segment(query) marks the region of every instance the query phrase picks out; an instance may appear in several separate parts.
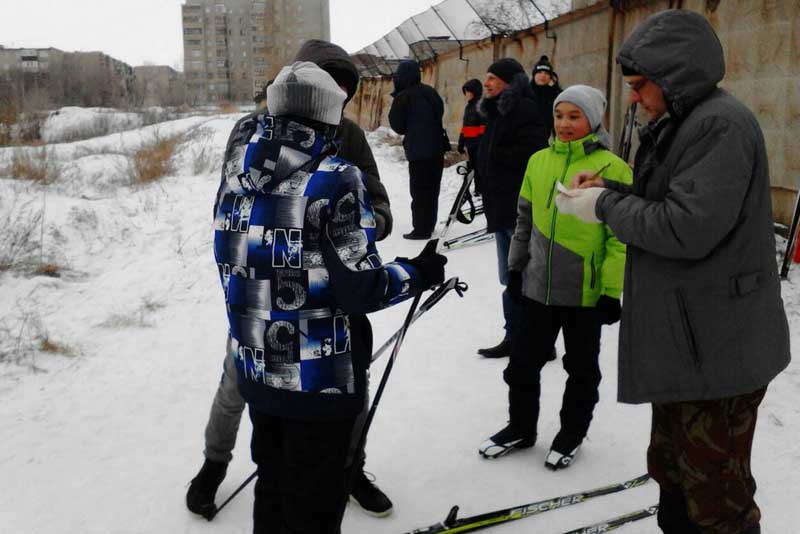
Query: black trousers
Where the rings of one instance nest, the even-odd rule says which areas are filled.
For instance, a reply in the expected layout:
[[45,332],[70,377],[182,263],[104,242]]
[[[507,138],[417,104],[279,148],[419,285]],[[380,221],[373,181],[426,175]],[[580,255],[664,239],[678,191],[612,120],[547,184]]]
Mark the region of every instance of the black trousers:
[[467,151],[471,165],[475,172],[474,180],[473,181],[475,194],[480,195],[483,187],[482,181],[480,176],[477,171],[478,165],[478,143],[473,146],[467,146]]
[[443,170],[443,156],[436,157],[438,158],[409,161],[409,168],[412,220],[413,232],[419,235],[427,236],[432,234],[436,225],[438,213],[438,200]]
[[345,476],[345,461],[350,443],[354,419],[312,421],[273,417],[250,408],[253,430],[250,453],[259,470],[255,487],[254,522],[254,534],[339,534],[341,512],[346,503]]
[[540,373],[552,352],[558,334],[562,329],[566,348],[563,365],[568,375],[564,391],[560,416],[561,428],[551,446],[560,453],[568,453],[580,444],[588,431],[594,408],[599,399],[598,389],[601,378],[598,360],[600,344],[600,327],[594,308],[548,306],[524,297],[512,327],[512,349],[509,363],[504,372],[504,378],[509,387],[509,411],[511,425],[526,433],[536,434],[539,415],[541,386]]

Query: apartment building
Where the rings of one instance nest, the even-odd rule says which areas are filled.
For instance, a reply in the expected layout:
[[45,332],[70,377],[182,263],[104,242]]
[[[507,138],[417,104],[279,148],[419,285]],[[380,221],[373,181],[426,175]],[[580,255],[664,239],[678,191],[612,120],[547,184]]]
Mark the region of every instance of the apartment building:
[[135,80],[135,99],[137,105],[150,106],[172,106],[179,105],[185,102],[185,82],[183,74],[166,65],[146,65],[133,68]]
[[182,6],[184,49],[184,68],[188,102],[195,103],[219,101],[248,102],[294,55],[302,42],[309,38],[330,39],[329,0],[187,0]]
[[65,52],[55,48],[6,48],[0,45],[0,76],[11,71],[16,70],[35,74],[47,72],[51,65],[63,61]]

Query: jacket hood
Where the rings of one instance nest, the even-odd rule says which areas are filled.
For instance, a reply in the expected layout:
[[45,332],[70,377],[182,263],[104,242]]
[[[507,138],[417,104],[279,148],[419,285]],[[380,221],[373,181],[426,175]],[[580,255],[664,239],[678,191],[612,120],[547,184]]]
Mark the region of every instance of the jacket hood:
[[295,56],[294,61],[308,61],[314,63],[333,77],[339,85],[345,86],[347,92],[346,105],[356,92],[360,78],[358,70],[347,52],[338,45],[326,41],[315,39],[305,41]]
[[666,10],[653,15],[637,26],[623,44],[616,59],[620,65],[639,73],[661,87],[672,114],[679,117],[684,116],[696,105],[714,90],[725,74],[725,64],[722,46],[710,23],[702,15],[686,10]]
[[469,79],[462,87],[462,93],[466,93],[467,90],[473,94],[475,99],[479,99],[482,97],[483,87],[481,82],[477,79]]
[[280,182],[295,178],[302,179],[303,175],[314,171],[325,156],[334,154],[336,150],[333,140],[336,128],[299,120],[288,116],[278,117],[267,114],[259,114],[251,118],[251,123],[241,126],[253,132],[239,154],[233,154],[225,167],[234,166],[239,187],[249,192],[263,192],[281,187]]
[[420,68],[418,63],[413,60],[405,60],[400,62],[396,71],[393,76],[394,86],[395,88],[394,95],[408,88],[421,82]]
[[495,110],[501,115],[505,116],[512,112],[521,100],[525,98],[535,99],[535,96],[530,86],[528,76],[523,72],[515,75],[508,87],[504,91],[494,98],[483,97],[479,104],[479,110],[483,115],[488,116]]

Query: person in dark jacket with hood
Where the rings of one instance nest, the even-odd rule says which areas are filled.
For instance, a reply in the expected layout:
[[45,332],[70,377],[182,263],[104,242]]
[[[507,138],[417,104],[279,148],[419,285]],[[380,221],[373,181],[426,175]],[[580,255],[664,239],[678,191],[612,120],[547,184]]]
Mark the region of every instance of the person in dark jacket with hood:
[[[192,481],[187,493],[187,506],[192,512],[207,516],[215,510],[214,499],[217,489],[223,480],[235,446],[238,429],[245,403],[238,391],[236,374],[232,359],[225,357],[223,368],[223,374],[212,404],[205,432],[205,461],[200,471]],[[377,166],[363,131],[359,126],[343,116],[335,134],[339,156],[354,163],[362,171],[375,216],[377,240],[384,239],[392,230],[392,217],[387,193],[380,179]],[[339,86],[346,91],[345,106],[355,93],[359,82],[359,74],[346,51],[335,44],[319,40],[308,40],[301,47],[296,56],[296,61],[309,61],[316,64],[331,75]],[[353,449],[349,451],[348,464],[354,463],[359,472],[351,493],[367,513],[378,516],[388,515],[392,510],[392,504],[388,497],[363,474],[365,454],[363,449],[355,451],[355,439]],[[259,110],[240,119],[232,131],[226,147],[226,160],[230,157],[237,134],[245,123],[254,121],[263,111]],[[365,410],[356,421],[354,434],[359,434],[367,415]],[[264,88],[264,98],[272,80]],[[230,352],[230,338],[226,354]]]
[[485,119],[478,110],[478,103],[482,95],[482,83],[477,79],[471,79],[462,86],[462,92],[468,100],[464,110],[461,130],[458,142],[458,152],[463,155],[466,149],[471,166],[475,170],[474,183],[474,187],[476,194],[480,194],[481,190],[480,178],[476,171],[477,163],[477,153],[481,138],[485,130]]
[[553,106],[556,98],[562,91],[558,81],[558,77],[547,55],[542,55],[533,68],[532,73],[531,88],[535,96],[536,103],[540,113],[547,125],[547,134],[548,138],[552,135],[554,126],[553,115]]
[[[517,205],[520,189],[528,160],[532,154],[547,146],[547,127],[538,110],[536,102],[524,69],[519,62],[511,58],[503,58],[489,66],[484,84],[485,94],[479,105],[480,112],[486,117],[487,125],[479,146],[477,171],[482,180],[484,209],[487,221],[487,231],[494,233],[497,252],[499,280],[506,287],[508,280],[508,255],[516,221]],[[507,290],[502,295],[505,334],[501,342],[494,347],[478,350],[479,354],[491,358],[510,356],[510,334],[514,311],[514,302]]]
[[754,500],[756,485],[749,464],[759,405],[769,384],[790,362],[789,332],[777,274],[768,164],[764,138],[754,114],[718,84],[725,75],[724,49],[706,18],[692,11],[670,10],[655,14],[636,27],[621,48],[617,59],[633,100],[650,116],[651,122],[640,131],[641,144],[635,158],[633,186],[623,186],[578,173],[572,184],[581,188],[556,198],[560,210],[588,221],[603,221],[627,247],[619,352],[618,400],[627,403],[652,403],[651,439],[647,455],[648,471],[660,485],[659,525],[666,534],[760,534],[760,511]]
[[404,136],[403,145],[409,168],[412,220],[412,231],[402,236],[407,239],[429,239],[435,228],[438,212],[438,201],[444,162],[442,117],[444,113],[444,103],[435,89],[421,82],[419,63],[410,59],[400,62],[393,78],[394,84],[393,101],[388,116],[391,128],[397,133]]

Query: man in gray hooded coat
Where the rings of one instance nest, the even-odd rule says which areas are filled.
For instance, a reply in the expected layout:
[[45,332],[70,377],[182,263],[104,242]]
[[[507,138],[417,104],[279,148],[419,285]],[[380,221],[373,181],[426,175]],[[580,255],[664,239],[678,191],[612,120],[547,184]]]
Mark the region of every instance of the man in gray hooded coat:
[[638,102],[652,120],[640,133],[641,145],[636,155],[633,185],[629,187],[579,174],[572,182],[582,189],[556,198],[560,210],[588,221],[604,221],[627,248],[619,355],[619,401],[629,403],[652,402],[653,416],[647,468],[660,485],[659,527],[666,533],[759,534],[760,511],[754,500],[756,484],[749,467],[758,407],[770,381],[788,365],[790,358],[788,329],[777,272],[767,157],[763,135],[754,114],[718,85],[725,73],[723,50],[714,30],[703,16],[689,11],[671,10],[654,14],[636,28],[623,45],[617,58],[634,102]]

